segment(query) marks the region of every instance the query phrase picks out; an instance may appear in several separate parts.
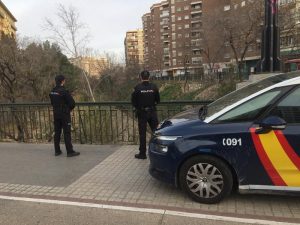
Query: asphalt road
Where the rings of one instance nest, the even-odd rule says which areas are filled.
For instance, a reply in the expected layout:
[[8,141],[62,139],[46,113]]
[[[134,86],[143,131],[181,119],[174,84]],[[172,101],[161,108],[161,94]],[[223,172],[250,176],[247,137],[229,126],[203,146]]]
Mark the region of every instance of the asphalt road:
[[69,206],[40,203],[35,203],[16,201],[4,200],[0,200],[0,224],[3,225],[75,225],[184,225],[236,225],[240,224],[247,225],[246,223],[237,223],[226,221],[220,221],[206,220],[186,217],[165,215],[146,213],[104,209],[91,208],[87,207]]

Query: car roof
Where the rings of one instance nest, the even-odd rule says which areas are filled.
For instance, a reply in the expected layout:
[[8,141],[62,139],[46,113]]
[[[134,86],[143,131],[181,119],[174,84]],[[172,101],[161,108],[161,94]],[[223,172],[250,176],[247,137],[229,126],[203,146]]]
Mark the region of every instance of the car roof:
[[295,77],[297,78],[293,78],[282,82],[275,85],[274,87],[282,87],[287,86],[300,84],[300,77]]

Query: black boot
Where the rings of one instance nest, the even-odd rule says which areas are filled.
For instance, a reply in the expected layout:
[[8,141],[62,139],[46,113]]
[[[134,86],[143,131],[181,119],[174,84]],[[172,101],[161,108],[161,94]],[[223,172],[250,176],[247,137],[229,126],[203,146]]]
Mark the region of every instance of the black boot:
[[62,154],[62,151],[57,151],[56,153],[55,151],[55,156],[58,156]]
[[142,160],[146,159],[147,159],[147,158],[146,154],[144,154],[138,153],[140,154],[136,154],[135,157],[137,159],[144,159]]
[[73,157],[81,155],[80,154],[80,152],[78,152],[72,151],[74,152],[67,153],[67,157]]

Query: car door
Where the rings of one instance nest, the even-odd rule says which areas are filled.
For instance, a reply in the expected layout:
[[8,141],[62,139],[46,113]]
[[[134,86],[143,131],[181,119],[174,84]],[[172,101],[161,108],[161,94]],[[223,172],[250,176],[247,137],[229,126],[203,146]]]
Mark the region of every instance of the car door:
[[287,124],[286,128],[283,130],[273,130],[266,134],[260,135],[261,147],[263,147],[260,157],[265,167],[275,186],[279,186],[283,187],[277,189],[282,190],[280,189],[289,190],[300,190],[300,86],[297,86],[293,89],[274,106],[266,116],[277,116],[285,120]]
[[285,95],[290,88],[282,87],[280,88],[276,88],[253,98],[246,102],[227,112],[212,122],[214,129],[220,132],[222,134],[215,137],[221,137],[215,142],[219,143],[218,149],[222,149],[224,153],[224,158],[228,159],[231,165],[233,165],[236,171],[240,187],[244,186],[245,189],[254,188],[258,189],[262,186],[273,186],[273,183],[263,164],[265,156],[261,157],[260,150],[255,143],[261,137],[255,133],[257,125],[254,122],[262,115],[271,109],[281,97]]

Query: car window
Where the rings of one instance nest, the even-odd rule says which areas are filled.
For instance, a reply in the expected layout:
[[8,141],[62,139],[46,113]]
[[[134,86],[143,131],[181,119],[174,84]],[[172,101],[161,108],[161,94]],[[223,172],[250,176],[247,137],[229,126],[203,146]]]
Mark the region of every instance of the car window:
[[268,108],[274,99],[281,93],[281,89],[277,89],[265,93],[256,97],[241,105],[231,110],[220,117],[214,121],[214,123],[218,123],[237,122],[241,122],[254,121],[262,112]]
[[297,88],[297,89],[292,92],[286,97],[281,101],[278,104],[271,112],[271,115],[274,116],[278,116],[285,120],[288,123],[300,123],[300,87]]
[[285,81],[292,78],[299,77],[299,72],[294,72],[296,73],[279,74],[281,75],[272,76],[270,77],[254,83],[235,91],[217,100],[211,104],[207,107],[207,115],[205,116],[209,117],[213,115],[223,109],[235,103],[240,100],[260,91],[275,84]]

